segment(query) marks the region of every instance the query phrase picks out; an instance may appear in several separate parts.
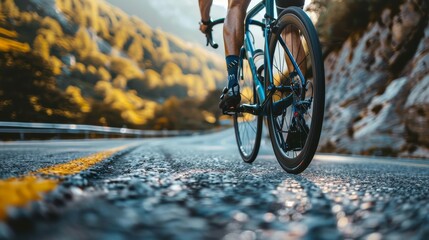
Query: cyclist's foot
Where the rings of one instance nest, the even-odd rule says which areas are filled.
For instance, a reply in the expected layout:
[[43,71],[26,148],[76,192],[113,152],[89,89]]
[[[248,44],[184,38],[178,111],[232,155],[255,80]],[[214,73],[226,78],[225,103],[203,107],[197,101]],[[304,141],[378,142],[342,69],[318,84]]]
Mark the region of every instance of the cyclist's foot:
[[240,93],[238,84],[233,86],[233,87],[229,89],[225,87],[220,98],[221,100],[219,104],[219,108],[223,110],[223,112],[232,111],[236,110],[240,103],[241,99]]

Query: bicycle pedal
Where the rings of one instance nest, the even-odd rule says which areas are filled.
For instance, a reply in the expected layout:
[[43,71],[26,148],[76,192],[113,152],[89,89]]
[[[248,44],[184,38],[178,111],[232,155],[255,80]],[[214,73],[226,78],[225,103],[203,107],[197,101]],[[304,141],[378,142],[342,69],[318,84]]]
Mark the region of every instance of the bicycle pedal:
[[226,108],[226,107],[222,109],[222,113],[225,115],[233,116],[234,115],[237,113],[239,107],[238,106],[236,107]]
[[236,114],[236,111],[235,111],[231,109],[227,110],[223,110],[223,114],[225,115],[232,116]]

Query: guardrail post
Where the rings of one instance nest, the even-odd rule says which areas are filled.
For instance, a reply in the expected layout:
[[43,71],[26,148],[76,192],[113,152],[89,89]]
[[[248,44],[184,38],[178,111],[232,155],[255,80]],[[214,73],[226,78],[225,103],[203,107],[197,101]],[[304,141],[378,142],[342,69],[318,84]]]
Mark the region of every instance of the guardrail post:
[[22,132],[20,132],[20,139],[21,141],[25,140],[25,134]]

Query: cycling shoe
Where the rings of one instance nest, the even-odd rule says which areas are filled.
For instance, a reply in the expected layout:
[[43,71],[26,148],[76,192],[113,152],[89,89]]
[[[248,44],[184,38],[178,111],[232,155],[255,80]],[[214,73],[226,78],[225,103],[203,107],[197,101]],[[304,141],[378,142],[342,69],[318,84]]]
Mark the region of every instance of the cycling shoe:
[[224,112],[230,110],[234,110],[239,106],[241,99],[241,97],[238,84],[233,86],[233,87],[229,89],[225,87],[222,92],[222,94],[220,98],[219,108],[223,110]]

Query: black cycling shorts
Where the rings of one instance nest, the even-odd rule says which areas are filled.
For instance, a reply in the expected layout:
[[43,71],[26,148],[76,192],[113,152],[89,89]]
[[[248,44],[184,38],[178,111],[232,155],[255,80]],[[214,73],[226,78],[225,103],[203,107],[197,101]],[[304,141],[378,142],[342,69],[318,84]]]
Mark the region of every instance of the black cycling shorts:
[[277,10],[278,15],[286,8],[291,6],[295,6],[303,8],[305,0],[276,0]]

